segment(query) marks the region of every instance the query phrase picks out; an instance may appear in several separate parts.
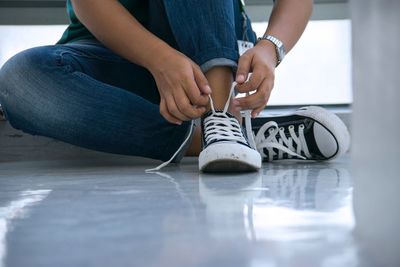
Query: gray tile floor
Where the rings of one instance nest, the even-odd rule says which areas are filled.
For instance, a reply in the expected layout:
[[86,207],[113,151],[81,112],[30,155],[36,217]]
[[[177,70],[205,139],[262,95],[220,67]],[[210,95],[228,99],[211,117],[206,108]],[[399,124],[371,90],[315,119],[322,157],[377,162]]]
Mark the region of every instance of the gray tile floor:
[[330,163],[299,164],[293,163],[284,163],[265,164],[259,173],[227,175],[207,175],[198,173],[196,159],[187,159],[179,166],[171,166],[158,173],[147,174],[143,170],[157,163],[149,161],[127,159],[101,160],[68,160],[4,163],[0,163],[0,266],[172,266],[176,267],[207,266],[251,267],[272,266],[372,266],[359,241],[354,237],[355,219],[353,208],[353,189],[349,155]]

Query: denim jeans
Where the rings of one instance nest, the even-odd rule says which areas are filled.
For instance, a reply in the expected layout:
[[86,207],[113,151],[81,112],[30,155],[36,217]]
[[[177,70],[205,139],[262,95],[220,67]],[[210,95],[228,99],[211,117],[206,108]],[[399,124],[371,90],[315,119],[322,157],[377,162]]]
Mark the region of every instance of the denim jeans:
[[[120,57],[95,40],[86,40],[62,45],[55,45],[33,48],[17,54],[7,62],[0,71],[0,102],[11,125],[29,134],[51,137],[78,146],[105,152],[146,157],[165,161],[170,158],[179,147],[188,134],[191,123],[186,121],[180,126],[168,123],[159,113],[159,94],[154,80],[149,71]],[[235,66],[238,59],[237,41],[243,34],[243,19],[237,0],[196,0],[186,1],[158,0],[149,2],[149,22],[147,28],[156,35],[193,60],[205,71],[215,66]],[[254,43],[256,37],[249,26],[248,33]]]

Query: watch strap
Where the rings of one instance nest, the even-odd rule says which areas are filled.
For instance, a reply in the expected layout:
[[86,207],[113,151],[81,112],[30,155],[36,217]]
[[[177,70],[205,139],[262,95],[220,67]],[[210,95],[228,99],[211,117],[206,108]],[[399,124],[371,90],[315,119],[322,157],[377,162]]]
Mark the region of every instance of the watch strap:
[[277,66],[282,62],[286,54],[284,45],[282,41],[275,37],[271,35],[268,35],[258,38],[258,42],[262,40],[267,40],[273,43],[275,47],[277,56]]

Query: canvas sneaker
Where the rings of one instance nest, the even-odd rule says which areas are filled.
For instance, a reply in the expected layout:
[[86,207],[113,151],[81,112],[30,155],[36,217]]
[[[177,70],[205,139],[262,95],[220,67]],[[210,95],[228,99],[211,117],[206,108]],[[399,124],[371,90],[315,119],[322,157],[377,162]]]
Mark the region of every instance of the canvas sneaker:
[[261,168],[262,159],[259,153],[255,148],[251,146],[238,120],[231,114],[227,111],[236,83],[232,85],[230,96],[225,106],[224,110],[215,110],[211,97],[210,98],[211,110],[203,116],[201,120],[202,136],[202,143],[203,149],[199,156],[199,170],[205,172],[232,172],[255,171]]
[[257,118],[252,120],[252,128],[255,138],[256,147],[264,161],[269,161],[290,159],[303,160],[316,160],[318,161],[334,159],[347,152],[350,144],[350,136],[347,128],[337,115],[323,108],[314,106],[303,107],[291,114],[264,118]]

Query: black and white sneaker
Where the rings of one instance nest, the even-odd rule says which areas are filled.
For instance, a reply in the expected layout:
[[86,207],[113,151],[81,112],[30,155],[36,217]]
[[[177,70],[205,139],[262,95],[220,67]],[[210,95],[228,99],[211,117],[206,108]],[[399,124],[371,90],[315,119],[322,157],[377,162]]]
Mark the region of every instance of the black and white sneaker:
[[346,153],[350,145],[350,136],[347,128],[338,116],[321,107],[311,106],[301,108],[291,114],[284,116],[278,116],[263,118],[257,118],[252,120],[252,129],[255,136],[255,141],[257,149],[260,153],[264,161],[268,161],[288,159],[307,160],[330,160],[338,157]]
[[261,168],[262,158],[255,148],[251,147],[247,138],[238,120],[231,114],[227,111],[234,88],[236,84],[232,84],[231,94],[225,106],[224,110],[215,110],[210,97],[211,110],[203,116],[201,120],[202,134],[202,141],[203,149],[199,156],[199,170],[205,172],[234,172],[255,171]]

